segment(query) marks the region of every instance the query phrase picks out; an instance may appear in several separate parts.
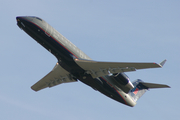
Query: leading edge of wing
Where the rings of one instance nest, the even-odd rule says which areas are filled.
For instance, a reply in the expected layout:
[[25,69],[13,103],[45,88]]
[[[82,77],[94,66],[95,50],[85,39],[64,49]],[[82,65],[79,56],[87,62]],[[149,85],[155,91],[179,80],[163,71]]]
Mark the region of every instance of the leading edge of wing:
[[159,68],[163,67],[164,63],[165,65],[166,60],[162,61],[160,64],[154,63],[142,63],[126,62],[104,62],[94,61],[78,59],[75,59],[75,62],[88,73],[92,75],[93,78],[100,77],[104,75],[108,75],[110,73],[115,73],[126,72],[135,71],[139,69],[155,68]]

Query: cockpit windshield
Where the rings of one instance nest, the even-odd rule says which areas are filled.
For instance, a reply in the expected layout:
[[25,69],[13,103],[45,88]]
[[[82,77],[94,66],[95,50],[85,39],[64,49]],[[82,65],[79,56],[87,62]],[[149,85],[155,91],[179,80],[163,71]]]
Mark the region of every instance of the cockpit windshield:
[[42,19],[38,17],[33,16],[31,17],[39,20],[42,21]]

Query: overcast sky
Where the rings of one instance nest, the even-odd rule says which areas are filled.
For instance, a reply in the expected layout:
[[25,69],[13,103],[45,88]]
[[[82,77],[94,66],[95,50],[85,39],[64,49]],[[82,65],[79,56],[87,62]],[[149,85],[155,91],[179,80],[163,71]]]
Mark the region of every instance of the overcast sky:
[[[135,119],[158,120],[175,120],[179,119],[180,103],[179,105],[180,97],[179,87],[180,81],[180,27],[180,1],[176,0],[171,1],[167,0],[141,0],[137,1],[131,0],[126,1],[116,0],[111,1],[105,0],[50,0],[30,0],[26,1],[22,0],[2,0],[0,7],[1,14],[0,31],[1,35],[0,44],[0,109],[0,119],[3,120],[81,120],[130,120]],[[131,81],[141,79],[146,82],[161,83],[171,86],[171,89],[154,89],[147,92],[138,101],[136,106],[132,108],[124,105],[113,100],[94,90],[88,86],[80,82],[64,84],[59,85],[55,87],[44,89],[38,92],[34,92],[30,87],[52,70],[57,61],[56,58],[29,36],[16,25],[16,16],[37,16],[43,19],[47,22],[63,35],[94,60],[102,61],[123,62],[160,62],[165,59],[167,59],[165,66],[161,69],[155,69],[139,70],[135,72],[128,72],[127,74]]]

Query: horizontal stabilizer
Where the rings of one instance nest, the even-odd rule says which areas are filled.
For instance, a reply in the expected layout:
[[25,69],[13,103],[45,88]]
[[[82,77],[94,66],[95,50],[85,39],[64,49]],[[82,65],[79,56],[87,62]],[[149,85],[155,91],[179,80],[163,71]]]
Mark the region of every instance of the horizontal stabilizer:
[[170,88],[168,85],[160,84],[151,83],[141,82],[141,84],[150,89],[155,88]]

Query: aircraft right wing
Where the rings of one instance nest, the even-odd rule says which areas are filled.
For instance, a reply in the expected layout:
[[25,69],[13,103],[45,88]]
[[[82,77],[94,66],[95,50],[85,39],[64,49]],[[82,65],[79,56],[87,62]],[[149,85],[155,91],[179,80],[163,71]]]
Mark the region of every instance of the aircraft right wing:
[[135,63],[119,62],[103,62],[87,60],[77,59],[75,59],[75,61],[79,66],[85,70],[87,74],[92,74],[90,75],[94,78],[99,77],[106,75],[108,75],[110,73],[118,73],[125,72],[136,71],[138,69],[156,68],[160,68],[165,64],[166,60],[162,61],[160,64],[154,63]]
[[75,82],[78,80],[73,79],[73,75],[72,77],[71,74],[65,70],[57,63],[53,70],[48,74],[36,83],[31,87],[34,91],[38,91],[47,87],[52,87],[62,83]]

